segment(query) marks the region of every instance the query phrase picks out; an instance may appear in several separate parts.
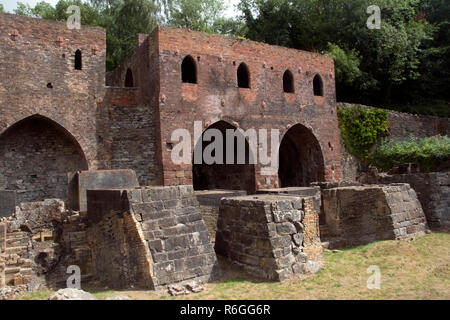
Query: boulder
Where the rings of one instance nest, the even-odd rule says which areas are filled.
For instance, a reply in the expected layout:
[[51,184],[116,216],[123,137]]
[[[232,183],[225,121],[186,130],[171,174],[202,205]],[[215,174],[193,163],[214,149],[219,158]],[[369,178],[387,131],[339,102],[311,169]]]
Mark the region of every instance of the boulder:
[[49,300],[96,300],[96,298],[91,294],[82,290],[73,288],[64,288],[66,289],[61,289],[59,290],[50,297]]

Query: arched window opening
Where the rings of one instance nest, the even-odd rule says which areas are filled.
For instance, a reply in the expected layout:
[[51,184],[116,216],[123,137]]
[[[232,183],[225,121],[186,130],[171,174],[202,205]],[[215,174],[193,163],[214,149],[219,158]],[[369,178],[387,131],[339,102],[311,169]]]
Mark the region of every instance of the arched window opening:
[[292,72],[290,70],[286,70],[283,76],[283,88],[284,92],[289,93],[294,93],[294,81]]
[[194,59],[189,55],[183,59],[181,67],[182,75],[182,82],[185,83],[191,83],[196,84],[197,82],[196,65]]
[[78,50],[80,49],[76,50],[75,55],[75,70],[82,70],[82,54],[80,50]]
[[313,84],[314,96],[323,96],[323,82],[321,77],[319,76],[321,75],[317,75],[314,77]]
[[128,68],[126,73],[125,82],[125,87],[134,87],[134,83],[133,76],[132,72],[130,68]]
[[250,77],[248,68],[246,64],[245,63],[241,63],[238,68],[237,73],[238,87],[243,88],[250,88]]

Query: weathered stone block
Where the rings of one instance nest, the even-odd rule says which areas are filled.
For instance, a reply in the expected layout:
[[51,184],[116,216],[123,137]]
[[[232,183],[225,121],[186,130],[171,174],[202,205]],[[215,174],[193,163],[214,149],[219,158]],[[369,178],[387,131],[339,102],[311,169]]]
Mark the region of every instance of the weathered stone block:
[[424,235],[428,227],[426,223],[419,221],[425,217],[422,209],[415,197],[415,193],[408,184],[392,184],[386,186],[380,185],[345,187],[341,187],[323,190],[324,206],[328,234],[321,240],[330,242],[331,247],[346,246],[353,246],[367,243],[378,240],[412,238],[417,236]]
[[[221,202],[215,248],[218,253],[225,256],[246,271],[263,278],[280,281],[289,278],[293,273],[314,271],[316,269],[293,265],[301,263],[297,256],[304,257],[303,265],[312,258],[316,261],[321,261],[321,248],[318,227],[318,213],[314,211],[313,198],[304,199],[292,196],[282,195],[259,195],[250,196],[223,198]],[[317,249],[312,251],[313,258],[306,254],[306,246]],[[267,215],[274,216],[273,221],[267,222]],[[303,241],[306,236],[310,242]],[[299,229],[295,224],[301,225]],[[293,209],[295,205],[299,209]],[[237,216],[235,212],[241,213]],[[306,212],[305,216],[301,212]]]

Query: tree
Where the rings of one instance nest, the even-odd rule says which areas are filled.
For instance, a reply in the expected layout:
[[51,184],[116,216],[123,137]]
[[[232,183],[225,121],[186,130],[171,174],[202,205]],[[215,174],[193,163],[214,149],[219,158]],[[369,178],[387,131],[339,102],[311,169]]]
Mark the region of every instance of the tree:
[[344,99],[350,95],[355,86],[362,82],[363,73],[360,69],[360,58],[358,52],[354,49],[343,49],[336,45],[328,42],[328,47],[324,54],[333,57],[335,64],[335,71],[337,98],[339,100]]
[[3,13],[4,12],[4,8],[3,4],[0,4],[0,13]]
[[[247,37],[254,40],[306,50],[323,53],[327,51],[336,58],[341,60],[337,61],[339,77],[337,87],[347,89],[338,93],[339,97],[345,100],[374,103],[387,103],[391,101],[393,88],[401,85],[407,81],[419,78],[420,55],[423,45],[430,37],[428,25],[426,21],[417,18],[419,12],[418,7],[419,0],[245,0],[241,0],[239,7],[243,14],[243,18],[247,26]],[[367,28],[366,23],[368,16],[366,12],[367,6],[376,4],[382,9],[382,26],[380,30],[371,30]],[[361,73],[349,83],[349,76],[356,73],[342,69],[349,67],[355,72],[356,51],[359,57],[358,69]],[[330,42],[338,47],[328,47]]]
[[219,26],[215,23],[224,12],[225,6],[223,0],[173,0],[173,1],[169,9],[168,24],[171,26],[206,32],[216,32],[215,27]]
[[147,34],[151,33],[157,24],[157,9],[153,3],[153,2],[146,0],[128,0],[117,9],[116,13],[113,17],[113,24],[109,28],[110,34],[107,40],[107,46],[111,46],[108,64],[108,69],[111,69],[118,65],[124,58],[131,54],[136,45],[136,37],[138,33],[142,33]]

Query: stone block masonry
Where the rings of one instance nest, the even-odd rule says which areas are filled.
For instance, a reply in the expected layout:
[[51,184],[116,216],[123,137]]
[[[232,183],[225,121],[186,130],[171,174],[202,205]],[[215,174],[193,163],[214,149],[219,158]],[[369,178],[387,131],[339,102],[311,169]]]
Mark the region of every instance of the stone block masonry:
[[305,197],[312,197],[313,199],[314,207],[315,211],[319,213],[319,217],[321,218],[321,210],[322,205],[321,196],[321,191],[319,186],[312,186],[310,187],[287,187],[283,188],[263,189],[257,191],[258,194],[262,194],[266,193],[271,194],[287,195]]
[[327,234],[322,234],[322,241],[330,241],[330,247],[348,247],[360,245],[382,240],[406,239],[424,235],[428,229],[425,216],[415,191],[407,184],[342,187],[322,190],[324,211],[325,215]]
[[414,189],[421,204],[427,219],[428,225],[432,228],[450,228],[450,172],[437,172],[435,173],[396,174],[394,175],[380,175],[379,179],[381,183],[408,183]]
[[314,200],[310,197],[303,198],[291,196],[265,195],[226,198],[222,199],[220,209],[215,247],[217,253],[226,257],[249,273],[268,280],[281,281],[286,280],[294,274],[299,274],[318,271],[321,265],[322,253],[319,231],[318,214],[314,209]]
[[217,222],[219,214],[220,201],[223,197],[227,197],[242,196],[247,194],[246,191],[240,190],[207,190],[203,191],[195,191],[196,197],[200,205],[200,209],[202,214],[203,219],[210,235],[211,240],[214,242],[217,229]]
[[88,218],[93,225],[88,232],[91,240],[90,245],[94,251],[93,256],[97,256],[95,264],[97,276],[109,286],[132,287],[141,286],[158,289],[170,284],[191,280],[206,282],[218,278],[220,272],[213,246],[199,209],[199,204],[195,197],[192,186],[174,186],[172,187],[150,187],[119,190],[88,190]]
[[139,183],[135,172],[130,169],[123,169],[119,170],[101,170],[83,171],[75,172],[73,175],[69,176],[69,207],[74,210],[79,211],[87,211],[87,203],[86,192],[87,190],[102,189],[125,188],[138,187]]

